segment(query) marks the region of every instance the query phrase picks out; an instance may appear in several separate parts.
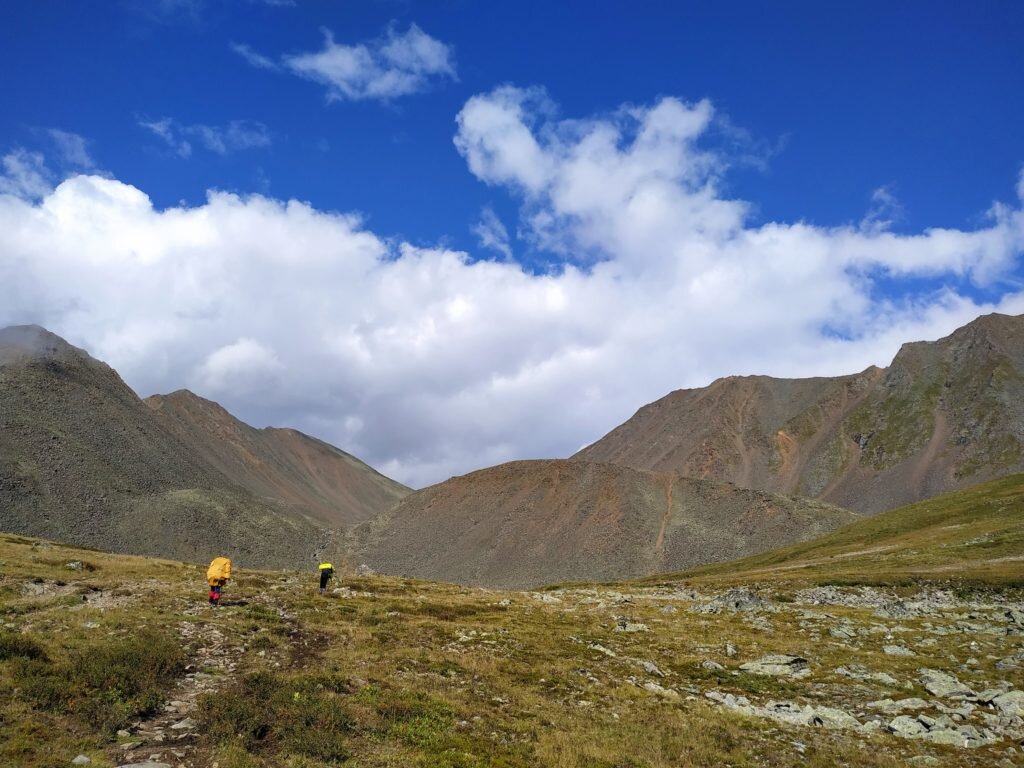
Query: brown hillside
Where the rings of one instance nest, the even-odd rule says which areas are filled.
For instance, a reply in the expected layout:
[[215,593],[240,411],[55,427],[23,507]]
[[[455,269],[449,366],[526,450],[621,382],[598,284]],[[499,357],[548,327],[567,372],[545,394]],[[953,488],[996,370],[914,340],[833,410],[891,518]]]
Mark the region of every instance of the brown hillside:
[[725,378],[701,389],[679,390],[639,410],[632,418],[572,458],[609,462],[631,467],[732,482],[745,487],[816,498],[865,513],[879,512],[1024,469],[1024,316],[989,314],[937,341],[905,344],[887,369],[870,368],[859,374],[835,378],[781,379],[759,376]]
[[345,527],[361,522],[393,506],[410,492],[408,488],[384,476],[354,457],[326,443],[294,430],[273,428],[256,429],[238,420],[218,404],[182,390],[168,395],[155,395],[144,400],[164,426],[186,443],[207,464],[216,468],[232,481],[258,496],[269,497],[295,506],[332,527]]
[[730,559],[811,538],[858,519],[858,515],[822,503],[792,499],[715,482],[688,479],[612,465],[566,460],[512,462],[455,478],[412,494],[393,510],[354,530],[358,558],[381,572],[474,585],[521,588],[566,581],[630,578]]
[[172,433],[111,368],[36,325],[0,329],[0,530],[110,550],[202,561],[223,553],[232,556],[240,565],[264,567],[305,566],[324,542],[328,531],[294,507],[275,499],[257,498],[205,461],[201,453]]

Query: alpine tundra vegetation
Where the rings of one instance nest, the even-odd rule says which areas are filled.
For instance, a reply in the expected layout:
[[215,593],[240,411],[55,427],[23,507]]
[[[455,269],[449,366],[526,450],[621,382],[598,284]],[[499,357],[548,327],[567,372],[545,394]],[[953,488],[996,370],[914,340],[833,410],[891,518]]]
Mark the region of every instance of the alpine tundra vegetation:
[[316,573],[236,570],[234,586],[214,613],[204,603],[200,565],[115,555],[7,535],[0,538],[2,632],[0,636],[0,759],[15,766],[63,766],[79,754],[98,767],[152,762],[175,766],[493,766],[781,766],[1020,765],[1024,735],[1024,522],[1024,474],[863,520],[816,541],[737,562],[639,582],[564,585],[523,592],[461,587],[385,576],[347,574],[319,598]]

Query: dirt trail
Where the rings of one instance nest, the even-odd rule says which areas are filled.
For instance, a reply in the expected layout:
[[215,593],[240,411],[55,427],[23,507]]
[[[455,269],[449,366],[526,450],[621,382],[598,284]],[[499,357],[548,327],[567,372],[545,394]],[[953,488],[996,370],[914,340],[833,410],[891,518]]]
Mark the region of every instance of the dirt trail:
[[240,646],[229,642],[223,633],[209,622],[180,621],[176,627],[183,644],[190,647],[198,641],[192,662],[187,668],[187,674],[169,695],[164,711],[150,718],[134,723],[129,730],[130,740],[112,749],[110,757],[115,764],[155,761],[188,768],[199,768],[208,764],[205,755],[200,754],[195,721],[197,700],[202,695],[214,691],[235,672],[242,651]]
[[[115,765],[139,763],[150,761],[167,763],[178,768],[206,768],[211,763],[197,735],[197,708],[199,698],[233,681],[246,648],[241,639],[232,637],[229,623],[218,627],[219,621],[248,602],[227,599],[218,609],[211,609],[206,606],[196,606],[184,609],[176,628],[183,646],[194,650],[185,675],[168,697],[168,702],[161,713],[132,724],[127,738],[122,736],[123,744],[114,746],[108,753]],[[292,616],[282,609],[268,595],[260,595],[252,601],[277,611],[285,623],[293,625],[289,634],[289,646],[283,650],[263,652],[271,666],[289,666],[307,653],[308,638],[299,630]]]

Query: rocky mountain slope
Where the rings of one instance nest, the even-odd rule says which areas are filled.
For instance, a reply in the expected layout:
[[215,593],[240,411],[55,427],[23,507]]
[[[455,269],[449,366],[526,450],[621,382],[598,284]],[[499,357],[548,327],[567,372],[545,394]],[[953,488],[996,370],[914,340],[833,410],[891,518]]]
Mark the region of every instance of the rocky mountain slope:
[[608,580],[635,577],[730,559],[807,539],[858,519],[857,515],[829,505],[738,488],[731,485],[597,463],[559,460],[514,462],[468,474],[416,492],[388,512],[353,531],[355,557],[382,572],[472,585],[524,587],[578,580]]
[[861,512],[875,513],[1024,469],[1024,317],[993,314],[979,318],[940,341],[905,344],[887,369],[871,368],[854,375],[833,378],[779,379],[761,376],[723,378],[704,388],[677,391],[640,409],[632,418],[574,456],[578,459],[616,463],[635,468],[732,482],[741,486],[819,499]]
[[[247,566],[278,567],[305,563],[328,539],[328,530],[290,496],[256,495],[203,456],[213,449],[208,441],[202,448],[176,434],[167,421],[140,400],[111,368],[38,326],[22,326],[0,330],[0,530],[50,538],[115,551],[204,560],[226,553]],[[341,455],[336,462],[350,465]]]
[[144,400],[166,428],[187,444],[197,457],[255,495],[279,500],[299,508],[318,520],[333,527],[346,527],[363,521],[393,506],[410,492],[408,488],[386,477],[348,453],[295,430],[274,428],[256,429],[235,418],[218,404],[200,397],[185,389],[168,395],[155,395]]

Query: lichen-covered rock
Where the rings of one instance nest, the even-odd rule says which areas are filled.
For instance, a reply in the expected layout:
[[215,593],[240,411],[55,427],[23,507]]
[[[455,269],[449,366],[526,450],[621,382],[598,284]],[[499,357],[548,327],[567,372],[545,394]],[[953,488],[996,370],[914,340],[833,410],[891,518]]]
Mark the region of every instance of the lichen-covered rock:
[[883,652],[888,655],[897,656],[911,656],[916,655],[912,650],[900,645],[887,645],[883,647]]
[[915,717],[905,715],[901,715],[894,718],[888,725],[889,730],[895,734],[907,738],[915,738],[925,733],[927,730],[926,726]]
[[854,717],[845,711],[829,707],[819,706],[812,708],[811,719],[811,725],[819,725],[826,728],[857,728],[861,723]]
[[920,670],[921,675],[920,679],[924,687],[933,695],[945,698],[971,698],[976,695],[974,691],[950,674],[937,670],[924,668]]
[[925,700],[918,698],[910,698],[898,700],[886,699],[874,701],[867,704],[869,708],[878,710],[884,713],[895,713],[907,710],[920,710],[927,709],[929,705]]
[[994,697],[991,701],[1001,714],[1005,716],[1024,716],[1024,691],[1013,690]]
[[777,676],[790,676],[799,674],[808,670],[808,660],[802,657],[778,654],[764,656],[754,661],[746,663],[740,666],[740,670],[762,675]]
[[629,621],[626,617],[619,617],[616,622],[616,625],[613,631],[620,632],[629,633],[646,632],[650,631],[648,625],[641,623]]

